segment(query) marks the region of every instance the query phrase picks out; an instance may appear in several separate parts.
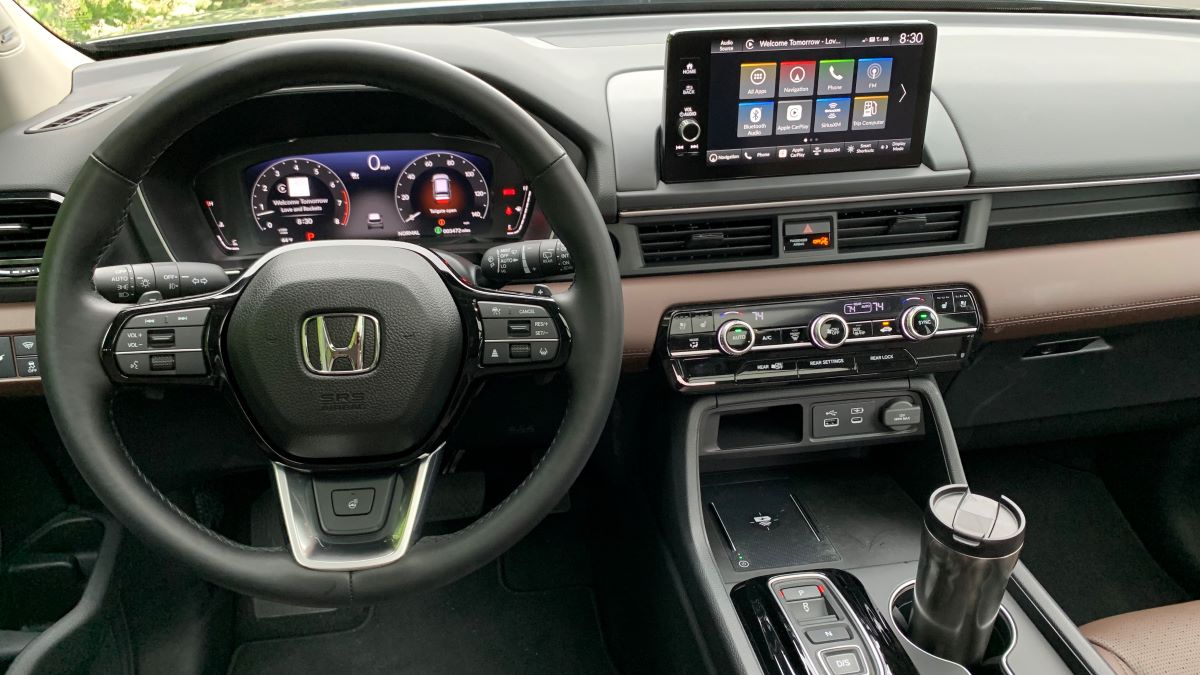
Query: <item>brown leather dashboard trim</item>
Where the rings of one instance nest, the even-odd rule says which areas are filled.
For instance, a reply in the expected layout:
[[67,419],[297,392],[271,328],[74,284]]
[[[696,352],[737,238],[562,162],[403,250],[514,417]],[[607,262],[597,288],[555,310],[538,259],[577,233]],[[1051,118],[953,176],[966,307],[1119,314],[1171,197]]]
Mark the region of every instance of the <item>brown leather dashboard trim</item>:
[[1003,340],[1200,315],[1200,231],[1080,243],[876,261],[630,278],[624,280],[626,370],[646,369],[662,315],[677,305],[711,302],[746,301],[829,293],[866,291],[947,284],[966,284],[977,290],[986,326],[986,339]]
[[[34,303],[10,303],[0,305],[0,336],[7,336],[34,333]],[[41,394],[41,378],[5,378],[0,380],[0,396],[27,395]]]

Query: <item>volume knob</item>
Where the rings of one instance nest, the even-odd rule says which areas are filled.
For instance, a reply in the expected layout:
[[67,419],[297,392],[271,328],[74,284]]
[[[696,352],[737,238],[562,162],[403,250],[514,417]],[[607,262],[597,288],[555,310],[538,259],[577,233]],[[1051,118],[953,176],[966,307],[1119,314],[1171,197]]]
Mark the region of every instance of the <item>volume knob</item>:
[[698,141],[701,135],[702,131],[701,125],[695,119],[689,118],[680,120],[678,124],[677,130],[680,138],[684,141],[690,143]]
[[822,349],[833,349],[842,345],[848,337],[849,327],[844,318],[836,314],[823,314],[813,319],[810,325],[810,338],[813,344]]
[[718,329],[717,338],[718,346],[723,353],[732,356],[739,356],[746,353],[755,345],[755,331],[746,321],[732,320],[725,323]]
[[930,338],[937,332],[939,325],[939,316],[931,307],[923,305],[917,305],[904,310],[900,317],[900,328],[903,335],[912,341],[922,341]]

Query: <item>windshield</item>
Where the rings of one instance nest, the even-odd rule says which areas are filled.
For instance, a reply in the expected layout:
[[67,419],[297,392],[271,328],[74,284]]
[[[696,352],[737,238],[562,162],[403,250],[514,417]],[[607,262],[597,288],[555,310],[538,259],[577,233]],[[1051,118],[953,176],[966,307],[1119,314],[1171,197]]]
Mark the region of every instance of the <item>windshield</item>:
[[[498,2],[494,0],[430,2],[419,0],[398,3],[394,0],[17,0],[31,15],[60,37],[74,43],[86,43],[104,39],[181,28],[240,23],[256,20],[350,12],[365,10],[384,10],[420,6],[427,8],[432,4],[461,9]],[[1101,4],[1132,4],[1193,10],[1200,8],[1199,0],[1112,0]],[[595,4],[625,4],[619,0],[609,3],[603,1],[580,3],[559,0],[558,5]],[[536,0],[512,3],[519,8],[545,4]],[[674,5],[670,0],[651,0],[652,5]]]

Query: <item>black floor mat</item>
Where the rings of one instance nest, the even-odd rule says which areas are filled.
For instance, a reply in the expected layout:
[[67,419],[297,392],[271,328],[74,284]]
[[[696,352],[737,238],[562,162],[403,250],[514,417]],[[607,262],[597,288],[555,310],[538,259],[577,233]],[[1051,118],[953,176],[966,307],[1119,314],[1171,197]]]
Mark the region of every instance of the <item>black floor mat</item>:
[[230,673],[301,675],[308,673],[344,672],[366,675],[374,673],[611,673],[615,671],[606,651],[597,613],[591,573],[575,513],[551,515],[498,561],[446,587],[373,608],[371,615],[360,627],[348,631],[244,643],[234,655]]
[[1007,495],[1021,507],[1027,518],[1026,544],[1020,557],[1065,611],[1078,624],[1121,613],[1176,603],[1190,599],[1181,587],[1167,575],[1146,550],[1099,477],[1087,471],[1071,468],[1048,460],[1026,447],[964,456],[968,478],[974,488],[995,490]]
[[531,592],[512,592],[503,586],[495,563],[450,586],[400,602],[377,606],[363,627],[347,632],[243,644],[236,652],[229,672],[262,674],[345,673],[602,673],[614,672],[605,651],[590,588],[571,588]]

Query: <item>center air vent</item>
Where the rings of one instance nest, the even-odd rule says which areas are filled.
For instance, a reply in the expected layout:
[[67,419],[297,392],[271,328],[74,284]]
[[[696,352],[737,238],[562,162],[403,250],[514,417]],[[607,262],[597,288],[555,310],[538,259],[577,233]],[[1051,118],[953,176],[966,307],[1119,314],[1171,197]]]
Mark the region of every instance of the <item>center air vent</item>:
[[962,240],[965,212],[965,204],[944,204],[897,208],[892,208],[839,212],[837,223],[838,245],[840,252],[889,250],[940,244],[956,243]]
[[638,226],[638,237],[646,265],[656,265],[729,260],[741,260],[774,256],[776,249],[776,227],[775,218],[767,218],[679,223],[643,224]]
[[23,283],[31,284],[36,283],[39,268],[48,236],[60,202],[48,197],[35,197],[4,195],[0,194],[0,284]]

